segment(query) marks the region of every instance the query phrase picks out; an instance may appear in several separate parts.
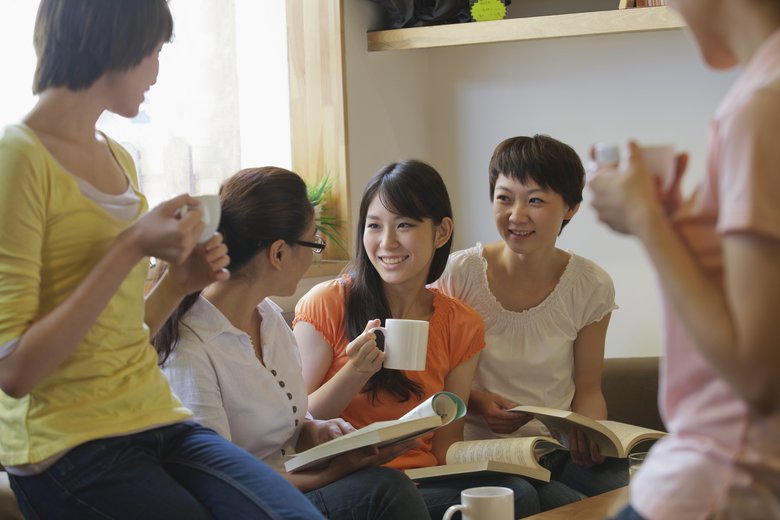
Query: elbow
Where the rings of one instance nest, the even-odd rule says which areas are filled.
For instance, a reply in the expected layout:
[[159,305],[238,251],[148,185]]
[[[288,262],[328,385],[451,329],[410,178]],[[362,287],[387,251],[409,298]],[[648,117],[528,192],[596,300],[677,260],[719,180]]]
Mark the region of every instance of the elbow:
[[24,397],[32,391],[34,383],[29,376],[11,355],[0,362],[0,390],[11,398],[20,399]]
[[21,378],[11,376],[0,378],[0,390],[11,398],[20,399],[26,396],[32,390]]

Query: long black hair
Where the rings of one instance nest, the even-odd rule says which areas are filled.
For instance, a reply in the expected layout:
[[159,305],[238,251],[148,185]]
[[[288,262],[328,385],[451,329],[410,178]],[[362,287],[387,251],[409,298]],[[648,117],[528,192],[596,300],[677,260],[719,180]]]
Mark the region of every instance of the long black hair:
[[[379,197],[382,205],[395,214],[417,220],[430,219],[438,226],[446,218],[454,218],[447,189],[439,173],[428,164],[413,159],[385,165],[372,177],[362,195],[357,226],[356,247],[355,257],[348,271],[352,279],[352,284],[346,304],[346,325],[348,338],[352,340],[362,333],[368,320],[379,318],[383,321],[393,317],[383,289],[381,277],[372,264],[364,247],[363,240],[368,208],[375,197]],[[414,395],[420,399],[424,393],[420,384],[410,379],[401,371],[382,368],[370,378],[363,390],[370,395],[372,401],[377,402],[379,390],[387,391],[402,401],[407,401]],[[438,279],[444,271],[452,245],[452,235],[449,240],[435,251],[426,282],[431,283]]]
[[[221,218],[219,229],[228,248],[230,259],[231,278],[235,280],[245,276],[252,276],[244,268],[256,255],[279,239],[294,245],[308,229],[312,222],[314,211],[308,197],[305,183],[297,174],[278,167],[262,167],[241,170],[226,180],[220,188]],[[199,297],[199,291],[186,296],[153,338],[152,342],[158,353],[160,365],[164,363],[173,351],[178,340],[180,321]]]

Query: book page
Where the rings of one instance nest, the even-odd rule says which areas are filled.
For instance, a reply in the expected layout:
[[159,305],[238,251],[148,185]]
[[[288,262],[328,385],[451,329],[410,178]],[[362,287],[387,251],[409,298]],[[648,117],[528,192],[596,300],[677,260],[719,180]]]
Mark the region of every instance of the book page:
[[550,471],[540,466],[527,466],[491,460],[466,463],[450,464],[420,468],[408,469],[403,472],[414,481],[422,482],[455,476],[462,477],[472,475],[477,477],[485,473],[504,473],[525,476],[549,483],[550,477]]
[[404,419],[420,417],[437,416],[441,417],[443,424],[447,424],[464,416],[466,411],[465,403],[456,394],[449,392],[438,392],[405,414],[399,419]]
[[606,426],[600,422],[574,412],[540,407],[520,405],[510,410],[531,414],[543,423],[550,431],[551,435],[569,449],[569,434],[573,428],[579,428],[591,440],[597,444],[602,455],[617,457],[623,456],[619,438]]
[[491,460],[515,464],[528,467],[537,467],[538,463],[535,454],[535,445],[543,443],[555,447],[561,447],[552,439],[541,437],[522,437],[518,438],[508,438],[454,442],[447,451],[446,464],[455,464],[487,460]]
[[364,427],[336,437],[316,446],[321,446],[327,444],[336,444],[344,442],[354,437],[358,437],[366,434],[366,433],[382,429],[399,423],[399,420],[390,420],[386,421],[380,421],[372,423]]
[[429,432],[441,426],[441,418],[435,414],[425,417],[418,417],[399,420],[378,422],[320,444],[298,454],[285,462],[285,469],[292,472],[329,459],[344,452],[371,445],[381,446],[424,435]]
[[625,452],[630,451],[630,448],[639,441],[649,439],[657,439],[666,435],[664,432],[614,421],[604,420],[598,422],[608,428],[618,437]]

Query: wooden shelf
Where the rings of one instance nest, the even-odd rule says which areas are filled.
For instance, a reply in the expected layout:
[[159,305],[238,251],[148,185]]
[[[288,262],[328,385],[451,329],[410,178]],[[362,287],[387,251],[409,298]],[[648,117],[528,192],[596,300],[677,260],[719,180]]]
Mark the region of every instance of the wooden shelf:
[[668,7],[654,7],[567,14],[434,26],[367,32],[368,51],[381,51],[430,48],[577,36],[677,29],[685,26],[681,17]]

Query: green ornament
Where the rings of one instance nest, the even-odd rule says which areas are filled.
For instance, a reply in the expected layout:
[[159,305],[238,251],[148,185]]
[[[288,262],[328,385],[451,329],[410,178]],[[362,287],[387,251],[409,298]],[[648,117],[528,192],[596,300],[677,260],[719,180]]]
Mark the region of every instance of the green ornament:
[[497,20],[505,18],[506,14],[506,7],[502,0],[476,0],[471,7],[471,16],[476,21],[482,21]]

